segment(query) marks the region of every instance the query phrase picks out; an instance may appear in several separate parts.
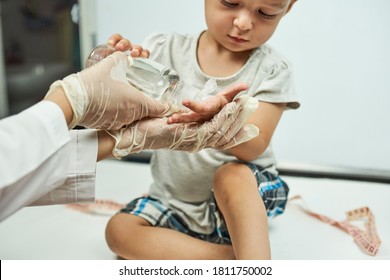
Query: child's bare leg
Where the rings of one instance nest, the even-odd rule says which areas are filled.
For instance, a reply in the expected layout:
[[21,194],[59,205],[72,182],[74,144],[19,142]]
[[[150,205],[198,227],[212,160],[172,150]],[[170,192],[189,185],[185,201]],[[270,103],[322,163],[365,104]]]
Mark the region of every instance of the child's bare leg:
[[243,164],[237,163],[229,163],[220,167],[215,174],[213,186],[215,198],[219,209],[223,215],[225,221],[231,238],[235,254],[237,259],[271,259],[268,230],[268,224],[266,210],[263,202],[259,193],[256,179],[249,167]]
[[232,246],[216,244],[200,240],[189,236],[180,232],[170,229],[156,227],[152,226],[144,219],[130,214],[120,213],[113,216],[108,223],[106,230],[106,240],[111,250],[121,257],[127,259],[213,259],[234,259],[234,254]]

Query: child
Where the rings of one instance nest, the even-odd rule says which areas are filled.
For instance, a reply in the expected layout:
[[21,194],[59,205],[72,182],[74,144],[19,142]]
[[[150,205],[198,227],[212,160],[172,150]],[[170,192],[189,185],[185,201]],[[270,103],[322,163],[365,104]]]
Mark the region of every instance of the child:
[[[151,161],[152,173],[154,180],[147,197],[138,198],[132,201],[109,221],[106,231],[106,237],[109,247],[121,257],[129,259],[271,259],[267,219],[283,213],[287,200],[288,188],[278,175],[270,141],[284,110],[299,107],[292,83],[291,65],[279,53],[265,44],[274,32],[283,16],[289,12],[296,0],[205,0],[205,13],[207,29],[196,36],[172,34],[154,34],[142,46],[149,49],[151,58],[176,70],[184,81],[200,89],[211,76],[216,79],[219,91],[238,81],[244,81],[250,86],[244,94],[258,98],[259,107],[249,118],[248,123],[255,124],[260,130],[260,136],[223,152],[209,149],[194,153],[161,150],[154,152]],[[109,42],[115,45],[118,50],[130,49],[130,42],[119,35],[113,35]],[[186,119],[179,114],[171,117],[170,122],[179,122]]]

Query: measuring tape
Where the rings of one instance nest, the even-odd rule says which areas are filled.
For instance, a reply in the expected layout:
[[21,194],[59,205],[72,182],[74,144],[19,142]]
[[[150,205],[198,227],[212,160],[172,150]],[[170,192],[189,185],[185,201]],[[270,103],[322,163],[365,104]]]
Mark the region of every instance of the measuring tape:
[[92,203],[75,203],[66,205],[66,207],[82,212],[89,214],[96,215],[107,216],[111,216],[117,213],[121,209],[125,207],[125,204],[121,204],[111,200],[107,200],[99,199]]
[[[379,249],[381,242],[377,232],[374,215],[373,214],[368,207],[362,207],[346,212],[346,220],[342,221],[337,221],[327,216],[312,211],[303,203],[297,204],[299,208],[309,215],[319,220],[331,225],[339,228],[353,237],[358,246],[366,253],[375,257]],[[71,204],[66,207],[72,208],[72,209],[91,214],[98,215],[112,216],[125,206],[110,200],[96,200],[96,202],[87,204]],[[350,223],[359,220],[364,221],[364,230]],[[289,202],[296,200],[304,201],[300,195],[296,195],[289,199]]]
[[[371,256],[375,256],[379,249],[381,242],[377,232],[374,215],[368,207],[363,207],[359,208],[346,212],[346,220],[342,221],[337,221],[331,218],[321,214],[312,211],[305,205],[299,204],[300,209],[309,215],[322,221],[326,223],[339,228],[348,234],[352,236],[357,244],[362,250],[364,252]],[[351,223],[352,221],[364,221],[364,230],[352,224]],[[304,201],[300,195],[297,195],[293,197],[288,201],[299,200]]]

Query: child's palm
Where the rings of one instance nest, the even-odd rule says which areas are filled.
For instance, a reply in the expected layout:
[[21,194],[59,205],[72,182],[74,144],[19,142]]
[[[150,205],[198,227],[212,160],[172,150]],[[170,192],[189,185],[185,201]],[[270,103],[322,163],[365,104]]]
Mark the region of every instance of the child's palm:
[[211,119],[227,104],[232,101],[237,94],[242,91],[247,89],[247,85],[244,83],[237,83],[224,91],[217,94],[218,95],[210,96],[205,100],[198,102],[188,99],[183,101],[183,105],[191,111],[186,112],[176,113],[169,117],[168,123],[177,123],[181,122],[185,123],[194,122],[203,122],[207,121]]

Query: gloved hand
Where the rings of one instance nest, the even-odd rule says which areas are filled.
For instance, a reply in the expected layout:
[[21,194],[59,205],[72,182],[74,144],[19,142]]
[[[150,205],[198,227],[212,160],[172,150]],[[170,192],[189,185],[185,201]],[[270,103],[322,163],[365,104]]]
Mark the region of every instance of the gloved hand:
[[52,84],[47,95],[50,95],[53,90],[57,87],[62,87],[70,103],[74,113],[74,117],[69,127],[72,128],[77,125],[93,128],[112,129],[118,129],[123,126],[146,117],[157,117],[168,116],[180,109],[173,105],[160,102],[144,94],[129,84],[126,78],[126,73],[128,60],[124,52],[116,52],[92,66],[76,74],[72,74]]
[[244,125],[247,119],[256,109],[258,105],[258,101],[252,97],[243,96],[228,104],[216,115],[209,121],[202,124],[196,123],[182,123],[168,124],[166,118],[162,118],[144,119],[134,123],[115,131],[107,131],[115,140],[115,146],[113,150],[113,154],[116,158],[120,158],[132,153],[136,153],[144,150],[165,149],[196,152],[205,148],[213,148],[219,150],[225,150],[254,138],[259,134],[258,128],[251,124]]

